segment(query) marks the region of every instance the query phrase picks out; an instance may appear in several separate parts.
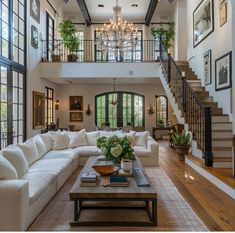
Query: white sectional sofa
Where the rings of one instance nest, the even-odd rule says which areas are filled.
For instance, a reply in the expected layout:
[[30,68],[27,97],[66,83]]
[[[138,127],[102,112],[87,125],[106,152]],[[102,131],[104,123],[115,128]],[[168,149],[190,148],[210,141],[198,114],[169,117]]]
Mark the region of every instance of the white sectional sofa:
[[[99,155],[100,149],[96,147],[96,141],[99,136],[111,136],[116,133],[119,137],[124,135],[120,132],[113,132],[109,133],[101,131],[96,131],[88,133],[83,130],[79,132],[67,132],[57,133],[53,132],[44,134],[37,135],[21,144],[15,145],[11,145],[4,149],[0,153],[0,231],[9,231],[26,230],[35,218],[71,175],[78,167],[84,165],[89,156]],[[159,150],[158,143],[150,137],[148,132],[131,132],[126,135],[133,137],[134,143],[134,149],[136,156],[138,156],[144,166],[158,166],[158,158]]]

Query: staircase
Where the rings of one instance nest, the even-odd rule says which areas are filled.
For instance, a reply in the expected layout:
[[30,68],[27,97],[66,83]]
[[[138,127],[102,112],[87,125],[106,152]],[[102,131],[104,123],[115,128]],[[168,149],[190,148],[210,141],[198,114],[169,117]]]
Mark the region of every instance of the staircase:
[[[229,120],[229,116],[223,113],[222,108],[219,108],[218,103],[214,101],[212,96],[210,96],[208,91],[205,90],[197,76],[192,70],[187,62],[174,62],[170,55],[161,50],[161,64],[166,86],[163,85],[165,89],[168,87],[168,91],[166,90],[169,101],[172,97],[175,99],[175,103],[180,111],[182,117],[188,125],[189,128],[192,132],[193,138],[197,143],[197,149],[201,152],[202,156],[201,159],[204,160],[206,166],[212,166],[216,168],[233,168],[233,163],[232,159],[233,153],[233,143],[232,139],[233,135],[232,128],[232,124]],[[185,72],[185,77],[182,77],[182,72]],[[174,111],[177,107],[173,107]]]

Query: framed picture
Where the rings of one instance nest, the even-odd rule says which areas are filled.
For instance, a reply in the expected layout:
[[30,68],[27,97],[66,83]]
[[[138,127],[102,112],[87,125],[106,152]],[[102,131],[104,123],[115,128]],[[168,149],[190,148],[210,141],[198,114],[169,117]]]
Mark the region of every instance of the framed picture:
[[211,50],[208,50],[204,55],[204,79],[205,85],[208,85],[212,83],[211,72]]
[[195,47],[205,39],[208,35],[214,31],[214,11],[213,13],[214,5],[214,0],[202,0],[196,9],[194,10],[193,15],[193,39],[194,47]]
[[33,19],[38,23],[40,24],[40,0],[30,0],[30,14]]
[[44,127],[44,123],[45,119],[44,120],[45,104],[45,97],[44,93],[40,93],[40,92],[33,91],[33,129],[40,129]]
[[83,122],[83,112],[70,112],[70,122]]
[[227,2],[228,1],[224,0],[220,2],[220,27],[222,27],[227,21]]
[[38,49],[38,32],[37,28],[33,25],[31,27],[31,46],[36,49]]
[[75,110],[82,111],[83,109],[83,96],[70,96],[69,98],[69,102],[70,110],[74,111]]
[[215,60],[215,87],[216,91],[217,91],[229,88],[232,86],[232,69],[231,65],[232,59],[232,52],[230,52],[226,54]]

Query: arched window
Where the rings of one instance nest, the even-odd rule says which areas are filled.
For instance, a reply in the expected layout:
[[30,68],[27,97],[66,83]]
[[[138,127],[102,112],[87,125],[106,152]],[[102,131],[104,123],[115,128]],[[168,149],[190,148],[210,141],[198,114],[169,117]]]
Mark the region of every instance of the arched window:
[[101,123],[108,122],[111,128],[120,127],[124,127],[130,124],[134,125],[132,126],[144,127],[144,96],[136,93],[128,92],[110,92],[106,93],[103,93],[95,97],[95,107],[96,115],[95,122],[98,127],[101,127]]
[[166,96],[162,95],[160,96],[155,96],[156,98],[156,124],[157,126],[161,126],[166,127],[168,122],[168,100]]

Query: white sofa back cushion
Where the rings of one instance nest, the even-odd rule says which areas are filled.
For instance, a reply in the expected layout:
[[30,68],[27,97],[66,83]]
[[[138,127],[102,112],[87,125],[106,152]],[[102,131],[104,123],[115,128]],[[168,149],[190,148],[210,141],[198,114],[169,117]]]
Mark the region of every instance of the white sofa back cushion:
[[124,136],[124,133],[122,131],[116,130],[118,131],[113,131],[109,132],[105,131],[100,131],[100,137],[104,137],[102,136],[107,137],[111,137],[115,135],[115,136],[122,137]]
[[26,159],[28,163],[28,165],[30,165],[34,162],[39,159],[39,155],[34,141],[34,138],[31,138],[29,139],[23,143],[21,143],[17,145],[23,152]]
[[134,139],[134,145],[137,146],[142,146],[146,147],[147,146],[147,142],[148,138],[150,135],[149,131],[145,131],[141,132],[130,131],[131,133],[135,132]]
[[40,134],[36,136],[40,136],[46,147],[47,151],[47,152],[51,150],[52,150],[53,144],[53,140],[51,135],[50,132],[48,132],[44,134]]
[[86,131],[87,130],[83,129],[82,130],[78,132],[74,132],[68,131],[67,133],[69,140],[68,148],[69,146],[69,148],[73,148],[81,146],[87,146],[86,135]]
[[39,158],[43,156],[43,155],[47,153],[47,148],[45,144],[40,135],[36,135],[34,138],[34,141],[38,152]]
[[98,131],[94,131],[96,132],[90,132],[86,133],[86,137],[87,145],[90,146],[96,146],[96,142],[100,135],[100,132]]
[[2,150],[2,155],[13,165],[17,172],[18,176],[18,178],[20,178],[27,172],[28,168],[28,164],[26,159],[23,153],[23,151],[17,146],[11,145]]
[[18,175],[16,170],[12,164],[4,157],[0,154],[0,180],[1,180],[18,179]]
[[60,133],[54,132],[50,132],[51,134],[51,136],[53,140],[53,144],[52,149],[55,150],[60,150],[68,148],[68,138],[67,133],[64,132]]

